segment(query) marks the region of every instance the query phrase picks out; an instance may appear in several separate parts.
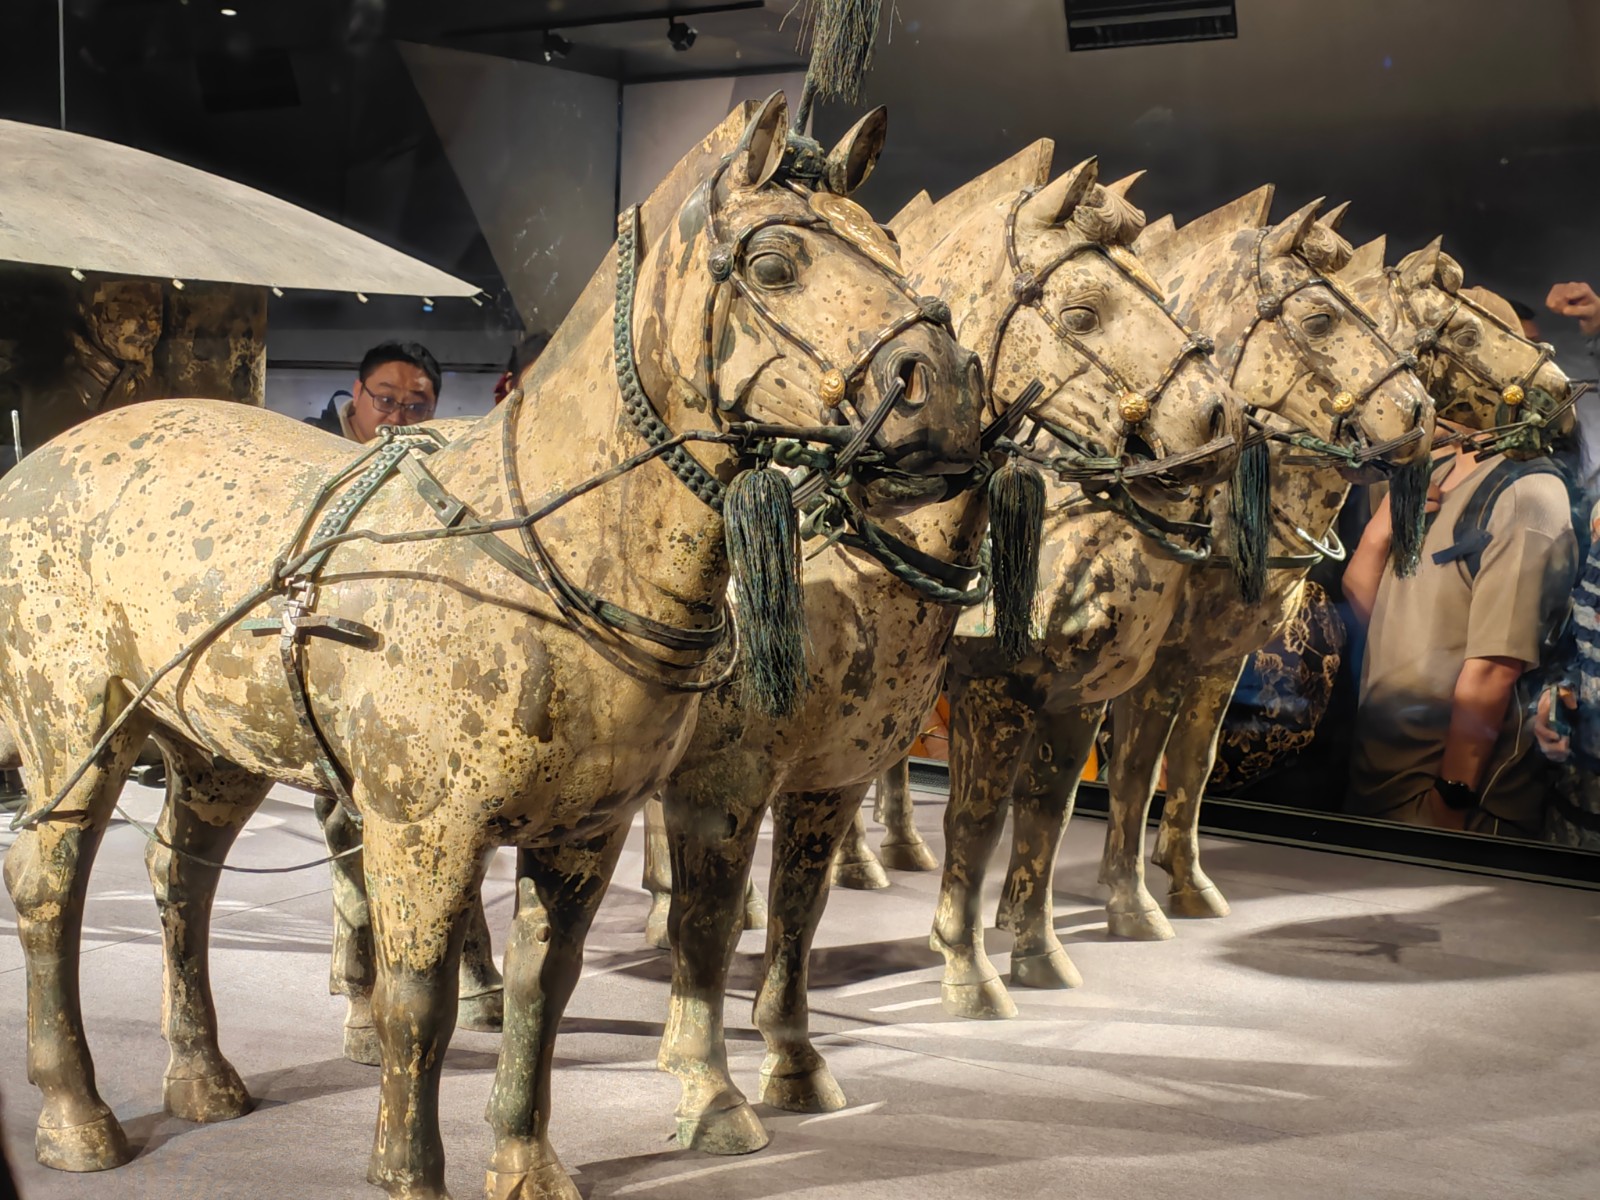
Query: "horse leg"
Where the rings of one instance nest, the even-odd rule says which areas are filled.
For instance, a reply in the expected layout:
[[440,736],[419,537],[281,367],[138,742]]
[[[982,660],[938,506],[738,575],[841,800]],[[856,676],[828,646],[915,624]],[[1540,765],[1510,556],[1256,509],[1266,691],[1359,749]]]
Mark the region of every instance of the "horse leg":
[[1164,940],[1175,936],[1171,926],[1146,887],[1143,854],[1146,823],[1167,742],[1183,698],[1184,684],[1175,673],[1182,669],[1177,655],[1162,655],[1145,678],[1112,704],[1114,736],[1108,773],[1110,807],[1099,881],[1110,888],[1106,909],[1109,935],[1137,940]]
[[835,846],[848,837],[852,822],[859,822],[866,785],[853,788],[805,793],[781,793],[774,802],[773,815],[775,835],[769,920],[763,978],[754,1003],[754,1017],[768,1050],[761,1071],[761,1099],[774,1107],[795,1112],[828,1112],[844,1107],[846,1099],[808,1035],[808,972],[810,948],[827,899],[830,864],[835,860]]
[[584,941],[609,882],[629,827],[624,823],[582,842],[519,852],[519,899],[505,958],[507,1012],[500,1057],[486,1115],[496,1137],[484,1192],[489,1200],[578,1200],[579,1195],[550,1143],[551,1077],[556,1037],[561,1017],[581,973]]
[[1013,798],[1013,848],[1007,880],[998,911],[997,926],[1015,935],[1011,961],[1011,984],[1038,988],[1073,988],[1083,982],[1053,928],[1053,876],[1061,839],[1072,814],[1077,787],[1104,714],[1104,703],[1073,707],[1062,713],[1042,716],[1032,758]]
[[[672,873],[665,818],[659,797],[647,802],[644,809],[645,845],[642,886],[651,894],[652,902],[646,925],[645,938],[647,944],[659,949],[670,949],[668,926],[672,886]],[[747,883],[742,916],[742,930],[763,930],[767,924],[767,905],[753,878]]]
[[503,1025],[503,977],[494,962],[491,937],[480,890],[468,909],[458,979],[458,1027],[479,1032],[499,1032]]
[[1190,683],[1167,752],[1168,790],[1153,861],[1170,875],[1169,909],[1174,916],[1199,918],[1225,916],[1231,911],[1227,901],[1201,868],[1199,861],[1198,826],[1203,791],[1215,762],[1218,742],[1227,706],[1244,666],[1242,661],[1236,671],[1208,674]]
[[858,806],[850,824],[838,842],[832,867],[832,882],[838,886],[856,890],[877,890],[889,887],[889,879],[869,844],[862,812]]
[[366,1179],[399,1200],[447,1200],[438,1105],[440,1077],[458,1005],[456,978],[468,909],[481,887],[487,850],[464,830],[436,822],[404,824],[368,817],[363,826],[363,855],[377,969],[371,1004],[382,1069],[376,1135]]
[[658,949],[671,950],[671,942],[667,931],[672,893],[672,872],[666,822],[661,799],[657,797],[645,802],[644,811],[645,839],[642,886],[651,895],[651,905],[646,924],[645,939],[647,944]]
[[704,780],[687,771],[670,784],[663,797],[669,844],[672,852],[674,889],[669,923],[673,958],[671,1001],[657,1065],[680,1078],[682,1092],[676,1115],[678,1145],[717,1154],[747,1153],[764,1147],[769,1137],[729,1073],[724,1034],[724,1012],[727,974],[740,930],[740,910],[768,783],[762,770],[753,766],[744,771],[720,772],[715,780]]
[[[18,833],[6,855],[3,874],[13,904],[26,963],[28,1024],[27,1076],[42,1092],[42,1108],[36,1132],[36,1158],[45,1166],[68,1171],[99,1171],[127,1163],[134,1155],[121,1126],[98,1093],[82,1019],[79,983],[79,955],[86,894],[94,857],[125,780],[149,731],[149,721],[137,716],[124,726],[48,819]],[[35,802],[51,797],[127,702],[121,686],[110,682],[102,692],[27,699],[36,711],[73,721],[72,727],[22,731],[24,769]]]
[[879,845],[878,856],[884,866],[892,870],[925,872],[937,869],[938,860],[915,826],[909,779],[909,759],[903,758],[877,780],[874,818],[885,826],[885,834]]
[[997,843],[1011,790],[1032,739],[1032,707],[1010,693],[1004,676],[967,681],[953,680],[950,686],[951,718],[950,796],[944,819],[946,846],[940,893],[929,944],[947,960],[940,993],[945,1012],[975,1018],[1010,1018],[1017,1010],[984,950],[982,892],[988,861]]
[[210,986],[208,950],[212,903],[221,870],[209,863],[221,863],[245,823],[266,796],[272,782],[178,740],[161,735],[161,747],[166,758],[167,798],[145,859],[162,923],[164,960],[163,1022],[170,1053],[163,1089],[165,1108],[174,1116],[199,1123],[233,1119],[251,1110],[252,1101],[238,1073],[222,1054],[217,1041],[217,1019]]
[[331,796],[318,795],[314,806],[330,853],[335,856],[330,863],[334,919],[330,974],[330,993],[348,998],[343,1037],[343,1056],[352,1062],[379,1067],[381,1059],[372,1013],[372,993],[376,975],[372,939],[371,914],[366,891],[362,850],[362,824]]

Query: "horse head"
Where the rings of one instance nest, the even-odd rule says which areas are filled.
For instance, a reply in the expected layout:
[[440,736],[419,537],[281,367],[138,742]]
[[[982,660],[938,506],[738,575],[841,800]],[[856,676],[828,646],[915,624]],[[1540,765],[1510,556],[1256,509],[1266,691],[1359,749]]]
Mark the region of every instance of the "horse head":
[[[687,158],[641,215],[641,235],[652,242],[640,265],[633,304],[642,391],[723,426],[748,421],[795,428],[835,427],[838,441],[865,434],[882,467],[897,474],[939,475],[966,472],[977,458],[979,403],[976,359],[956,344],[947,306],[908,287],[893,241],[846,195],[867,177],[881,149],[886,125],[882,109],[868,115],[826,156],[787,131],[787,105],[778,92],[746,118],[736,112],[723,129],[742,123],[737,143],[684,191],[681,184],[696,174],[697,156]],[[673,208],[653,201],[682,196]]]
[[1531,403],[1547,404],[1554,412],[1542,431],[1556,436],[1570,431],[1573,421],[1571,382],[1553,360],[1553,348],[1525,337],[1511,305],[1493,293],[1465,286],[1461,265],[1441,249],[1441,238],[1408,255],[1392,268],[1384,265],[1385,241],[1381,238],[1357,250],[1340,273],[1340,282],[1378,318],[1391,341],[1413,347],[1439,417],[1477,431],[1500,427],[1534,413]]
[[1177,230],[1164,222],[1161,236],[1139,242],[1137,249],[1176,295],[1179,318],[1215,332],[1232,384],[1256,409],[1275,414],[1329,446],[1358,458],[1405,464],[1426,452],[1431,434],[1432,406],[1415,372],[1416,358],[1392,346],[1377,321],[1334,278],[1353,252],[1331,224],[1318,222],[1321,200],[1310,203],[1276,225],[1265,222],[1273,191],[1267,186]]
[[1129,247],[1144,224],[1143,214],[1125,198],[1132,178],[1107,187],[1098,181],[1097,161],[1089,159],[1047,183],[1053,146],[1046,138],[967,184],[936,204],[919,197],[891,222],[911,266],[912,286],[956,298],[956,334],[983,359],[991,420],[998,420],[1031,380],[1041,381],[1045,395],[1032,409],[1056,438],[1085,456],[1117,461],[1126,467],[1171,460],[1171,466],[1144,474],[1145,489],[1158,482],[1186,487],[1223,478],[1232,470],[1242,436],[1242,406],[1210,362],[1209,341],[1186,330],[1165,306],[1160,288]]

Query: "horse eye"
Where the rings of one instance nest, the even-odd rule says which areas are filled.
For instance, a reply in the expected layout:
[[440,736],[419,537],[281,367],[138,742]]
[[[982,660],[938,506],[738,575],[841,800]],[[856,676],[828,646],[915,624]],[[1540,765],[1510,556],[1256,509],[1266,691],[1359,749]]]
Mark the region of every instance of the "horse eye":
[[1093,308],[1086,306],[1072,306],[1061,310],[1060,319],[1064,327],[1075,334],[1087,334],[1095,331],[1099,326],[1098,314]]
[[1480,339],[1479,330],[1471,326],[1465,326],[1453,333],[1453,339],[1457,345],[1467,348],[1478,346]]
[[749,271],[755,282],[766,288],[779,288],[791,285],[795,282],[796,276],[794,264],[789,258],[780,253],[769,251],[755,256],[749,263]]
[[1314,338],[1319,338],[1327,336],[1333,328],[1334,318],[1332,314],[1323,312],[1310,314],[1302,323],[1302,328],[1307,335]]

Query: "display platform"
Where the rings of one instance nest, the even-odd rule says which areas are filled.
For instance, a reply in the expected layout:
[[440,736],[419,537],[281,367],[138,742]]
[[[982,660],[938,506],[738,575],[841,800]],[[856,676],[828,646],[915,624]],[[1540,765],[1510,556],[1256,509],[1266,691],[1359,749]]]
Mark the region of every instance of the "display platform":
[[[1109,942],[1095,876],[1104,824],[1079,817],[1068,832],[1057,877],[1057,926],[1086,983],[1070,993],[1015,990],[1019,1019],[981,1024],[944,1016],[938,1003],[940,960],[925,945],[937,877],[894,873],[887,892],[834,892],[812,964],[813,1030],[853,1106],[812,1118],[760,1109],[774,1139],[764,1152],[736,1159],[678,1152],[670,1140],[678,1085],[653,1067],[666,1004],[667,960],[641,941],[647,899],[639,887],[641,836],[636,829],[589,941],[588,968],[569,1009],[558,1050],[553,1136],[584,1197],[716,1198],[1153,1197],[1439,1199],[1592,1197],[1600,1193],[1600,1150],[1593,1136],[1600,1055],[1600,897],[1591,892],[1269,845],[1208,838],[1206,865],[1235,907],[1227,920],[1180,923],[1172,943]],[[159,944],[139,833],[120,820],[105,837],[88,902],[83,964],[84,1009],[101,1089],[140,1152],[130,1166],[97,1175],[66,1175],[37,1167],[31,1154],[38,1095],[26,1082],[23,965],[10,903],[0,898],[0,1076],[6,1143],[25,1200],[380,1197],[363,1182],[376,1107],[376,1071],[340,1058],[342,1002],[327,995],[330,891],[325,868],[282,876],[225,876],[218,898],[211,951],[223,1046],[260,1104],[234,1123],[197,1127],[162,1113]],[[458,1031],[449,1053],[440,1111],[454,1196],[479,1197],[490,1141],[483,1119],[499,1039]],[[235,863],[271,867],[317,858],[322,843],[306,797],[279,788],[233,852]],[[763,1049],[747,1018],[761,935],[747,932],[741,943],[729,1037],[736,1079],[753,1095]],[[497,936],[510,913],[513,857],[499,854],[485,895]],[[941,796],[920,791],[917,823],[938,851]],[[129,784],[130,811],[153,817],[157,794]],[[989,950],[1004,972],[1009,935],[989,933]]]

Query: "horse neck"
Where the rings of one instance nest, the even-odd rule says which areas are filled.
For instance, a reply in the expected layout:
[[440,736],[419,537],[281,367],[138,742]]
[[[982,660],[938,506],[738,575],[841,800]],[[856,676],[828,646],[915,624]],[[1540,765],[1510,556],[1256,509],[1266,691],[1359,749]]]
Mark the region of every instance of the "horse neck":
[[[612,602],[668,624],[703,624],[720,602],[728,580],[720,517],[691,493],[660,460],[647,463],[566,504],[538,523],[537,531],[569,579]],[[613,350],[614,304],[557,360],[544,356],[522,383],[521,412],[516,414],[516,466],[527,507],[533,510],[648,447],[624,415]],[[504,424],[514,416],[508,401],[435,457],[440,480],[490,519],[511,517],[503,470]],[[663,386],[650,396],[667,425],[677,431],[708,423],[677,410]]]

